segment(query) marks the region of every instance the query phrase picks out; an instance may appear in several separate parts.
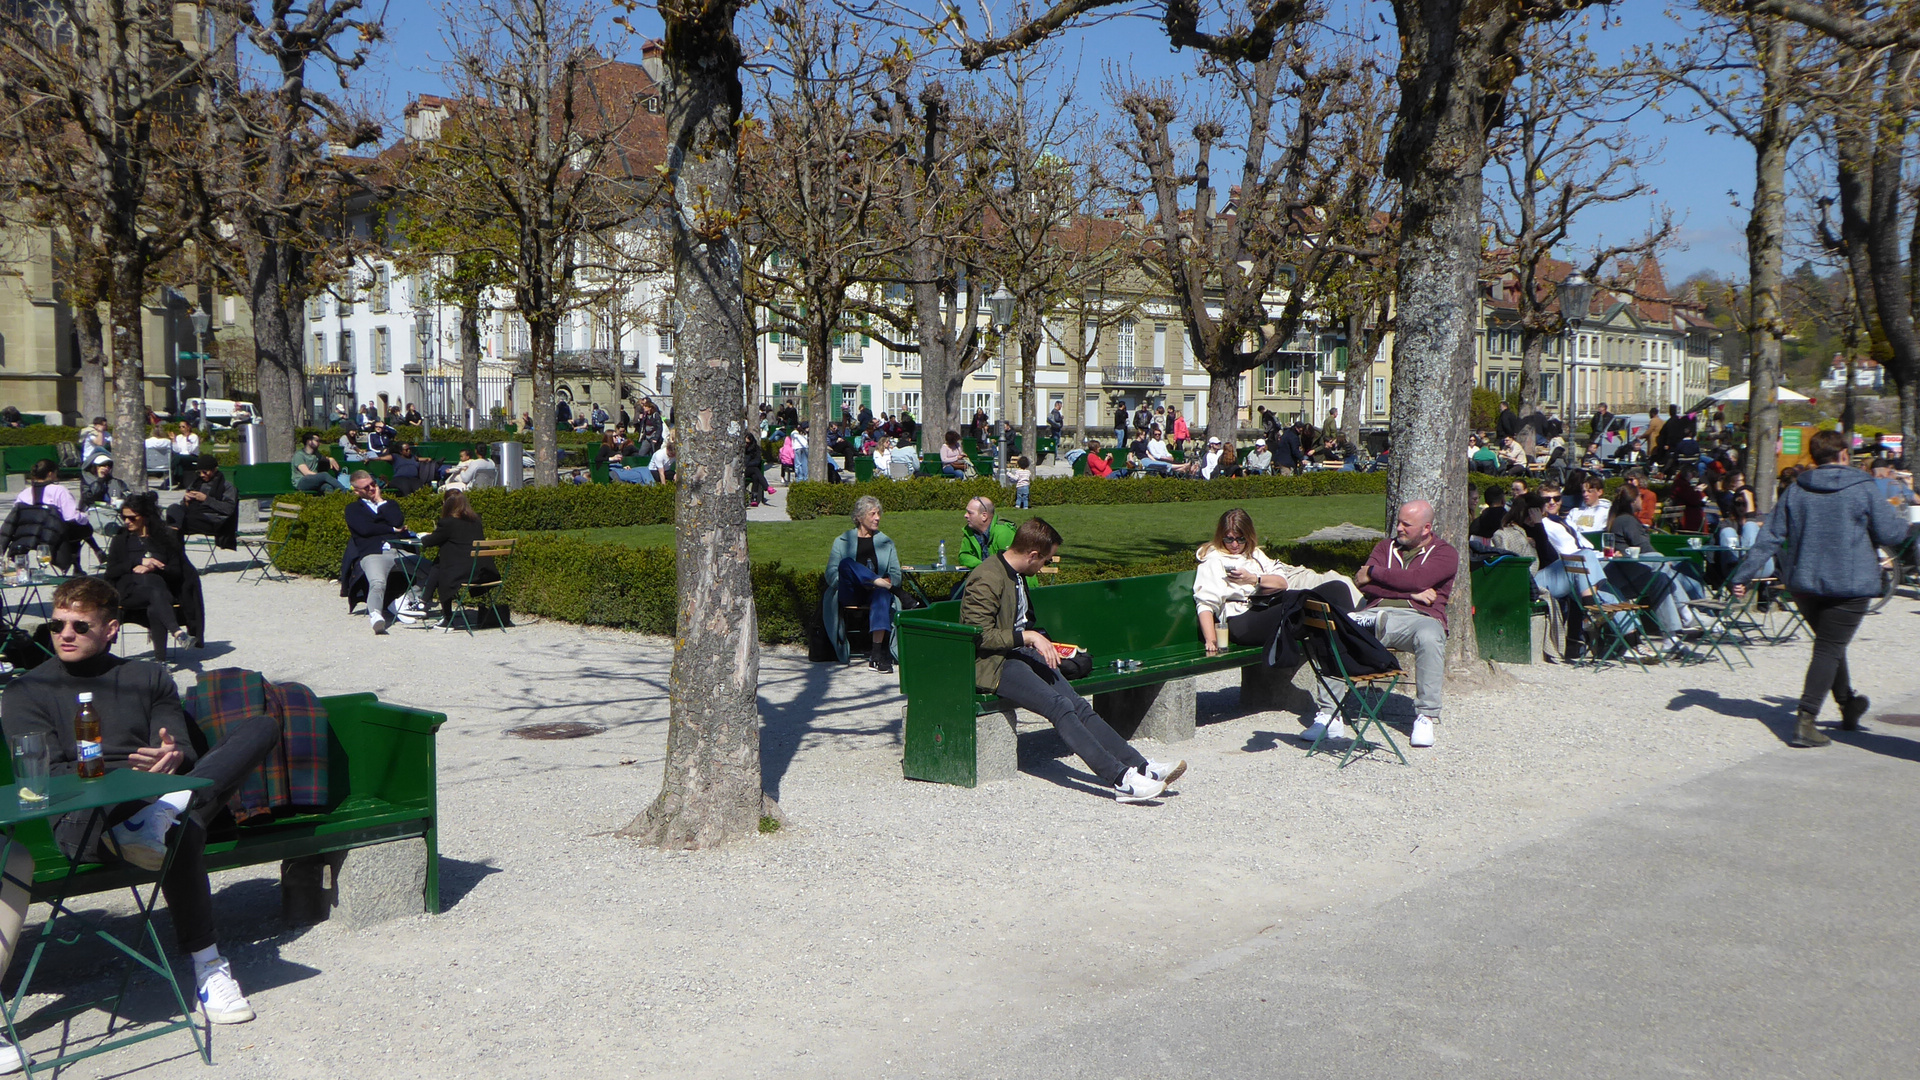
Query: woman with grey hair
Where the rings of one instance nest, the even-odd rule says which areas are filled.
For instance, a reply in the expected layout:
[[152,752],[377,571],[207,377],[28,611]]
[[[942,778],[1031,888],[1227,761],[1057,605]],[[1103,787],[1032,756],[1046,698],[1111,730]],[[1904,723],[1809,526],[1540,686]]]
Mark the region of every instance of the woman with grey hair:
[[839,659],[845,663],[850,653],[845,617],[849,609],[865,610],[872,643],[868,666],[884,673],[892,673],[896,647],[891,630],[899,602],[894,590],[901,578],[900,561],[893,541],[878,530],[883,510],[879,499],[865,494],[855,500],[851,514],[854,526],[834,541],[825,570],[822,609],[823,625]]

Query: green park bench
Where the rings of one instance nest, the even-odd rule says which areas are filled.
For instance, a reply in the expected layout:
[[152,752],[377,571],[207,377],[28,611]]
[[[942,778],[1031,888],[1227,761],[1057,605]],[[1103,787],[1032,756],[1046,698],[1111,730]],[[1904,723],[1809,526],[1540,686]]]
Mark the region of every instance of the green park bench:
[[50,446],[14,446],[6,447],[0,453],[0,459],[4,464],[0,469],[7,476],[18,474],[24,476],[41,460],[52,460],[57,463],[62,459],[58,447]]
[[[1030,590],[1033,624],[1043,627],[1056,642],[1088,648],[1094,666],[1088,676],[1072,684],[1119,733],[1172,741],[1192,738],[1195,720],[1194,675],[1239,668],[1244,710],[1311,709],[1309,673],[1268,669],[1260,647],[1230,646],[1218,656],[1206,656],[1192,595],[1194,571],[1041,587]],[[959,601],[943,601],[898,616],[900,686],[907,702],[903,728],[903,772],[909,778],[967,786],[1015,776],[1017,755],[1012,704],[976,689],[973,680],[979,629],[959,622]],[[1530,580],[1524,560],[1510,560],[1474,570],[1476,628],[1482,658],[1529,664],[1534,653]],[[1111,665],[1117,659],[1140,660],[1139,669],[1117,673]]]
[[1074,459],[1072,464],[1073,476],[1088,476],[1087,465],[1087,457],[1096,453],[1111,466],[1117,469],[1121,466],[1118,461],[1116,452],[1109,450],[1105,450],[1082,455]]
[[265,499],[297,491],[291,479],[291,464],[287,462],[269,462],[250,465],[240,465],[233,467],[229,474],[238,498],[242,500]]
[[[1175,741],[1192,737],[1195,719],[1194,675],[1240,668],[1243,705],[1251,709],[1279,708],[1294,691],[1293,674],[1267,669],[1260,648],[1232,646],[1218,656],[1207,656],[1200,636],[1192,593],[1194,571],[1042,587],[1030,590],[1034,624],[1045,628],[1054,641],[1090,650],[1093,672],[1072,684],[1079,693],[1093,695],[1094,707],[1119,733]],[[906,777],[966,786],[1013,777],[1017,768],[1012,705],[995,695],[978,692],[974,686],[974,663],[980,631],[959,621],[959,601],[945,601],[899,615],[901,689],[906,697],[903,769]],[[1116,659],[1140,660],[1140,669],[1116,673],[1111,666]]]
[[[383,703],[371,692],[320,698],[327,715],[329,745],[328,796],[324,809],[284,813],[264,823],[240,825],[232,835],[209,840],[205,860],[210,871],[281,862],[283,906],[308,912],[307,919],[324,918],[346,882],[355,889],[353,852],[416,839],[422,846],[404,854],[396,846],[389,853],[409,860],[424,850],[424,881],[420,895],[381,895],[372,901],[384,917],[408,911],[437,913],[441,908],[438,883],[436,736],[445,715]],[[17,835],[35,859],[34,898],[41,901],[55,894],[85,895],[126,888],[152,876],[119,864],[85,864],[74,870],[56,845],[46,820],[21,825]],[[0,772],[9,784],[13,781],[10,757],[0,756]],[[366,876],[372,881],[391,876],[392,866],[380,866]]]

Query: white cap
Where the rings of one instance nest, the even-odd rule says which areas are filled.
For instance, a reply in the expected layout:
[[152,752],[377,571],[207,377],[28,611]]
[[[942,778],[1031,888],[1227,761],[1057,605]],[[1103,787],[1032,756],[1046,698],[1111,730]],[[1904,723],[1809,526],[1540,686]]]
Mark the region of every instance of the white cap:
[[91,692],[82,692],[77,695],[78,702],[84,704],[92,703],[93,695]]

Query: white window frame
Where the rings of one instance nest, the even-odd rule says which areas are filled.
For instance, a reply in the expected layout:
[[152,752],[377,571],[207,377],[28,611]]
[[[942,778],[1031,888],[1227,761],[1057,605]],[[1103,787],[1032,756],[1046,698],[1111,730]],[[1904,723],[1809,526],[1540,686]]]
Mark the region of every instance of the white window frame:
[[1116,342],[1115,361],[1117,366],[1134,366],[1136,362],[1136,352],[1137,327],[1134,319],[1126,318],[1120,321],[1116,329]]
[[383,326],[374,328],[372,347],[372,374],[383,375],[391,372],[391,335],[388,327]]

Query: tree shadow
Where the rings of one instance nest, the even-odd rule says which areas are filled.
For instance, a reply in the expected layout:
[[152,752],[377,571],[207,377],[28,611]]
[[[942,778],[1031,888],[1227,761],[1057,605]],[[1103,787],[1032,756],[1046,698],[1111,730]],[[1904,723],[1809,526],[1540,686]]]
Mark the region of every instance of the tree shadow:
[[1678,712],[1697,707],[1725,716],[1754,720],[1763,724],[1783,743],[1789,743],[1795,734],[1798,699],[1774,695],[1758,700],[1743,698],[1729,698],[1711,690],[1689,688],[1679,692],[1668,702],[1667,711]]
[[825,736],[873,737],[882,736],[898,741],[902,722],[898,707],[889,721],[828,727],[819,722],[822,717],[851,717],[876,707],[884,708],[888,698],[897,705],[905,702],[895,686],[878,691],[846,693],[850,688],[843,679],[839,685],[841,696],[835,697],[835,674],[849,669],[837,663],[808,663],[797,669],[798,686],[792,688],[786,702],[775,702],[763,695],[757,701],[762,722],[761,741],[762,790],[778,802],[781,784],[795,757],[810,737]]

